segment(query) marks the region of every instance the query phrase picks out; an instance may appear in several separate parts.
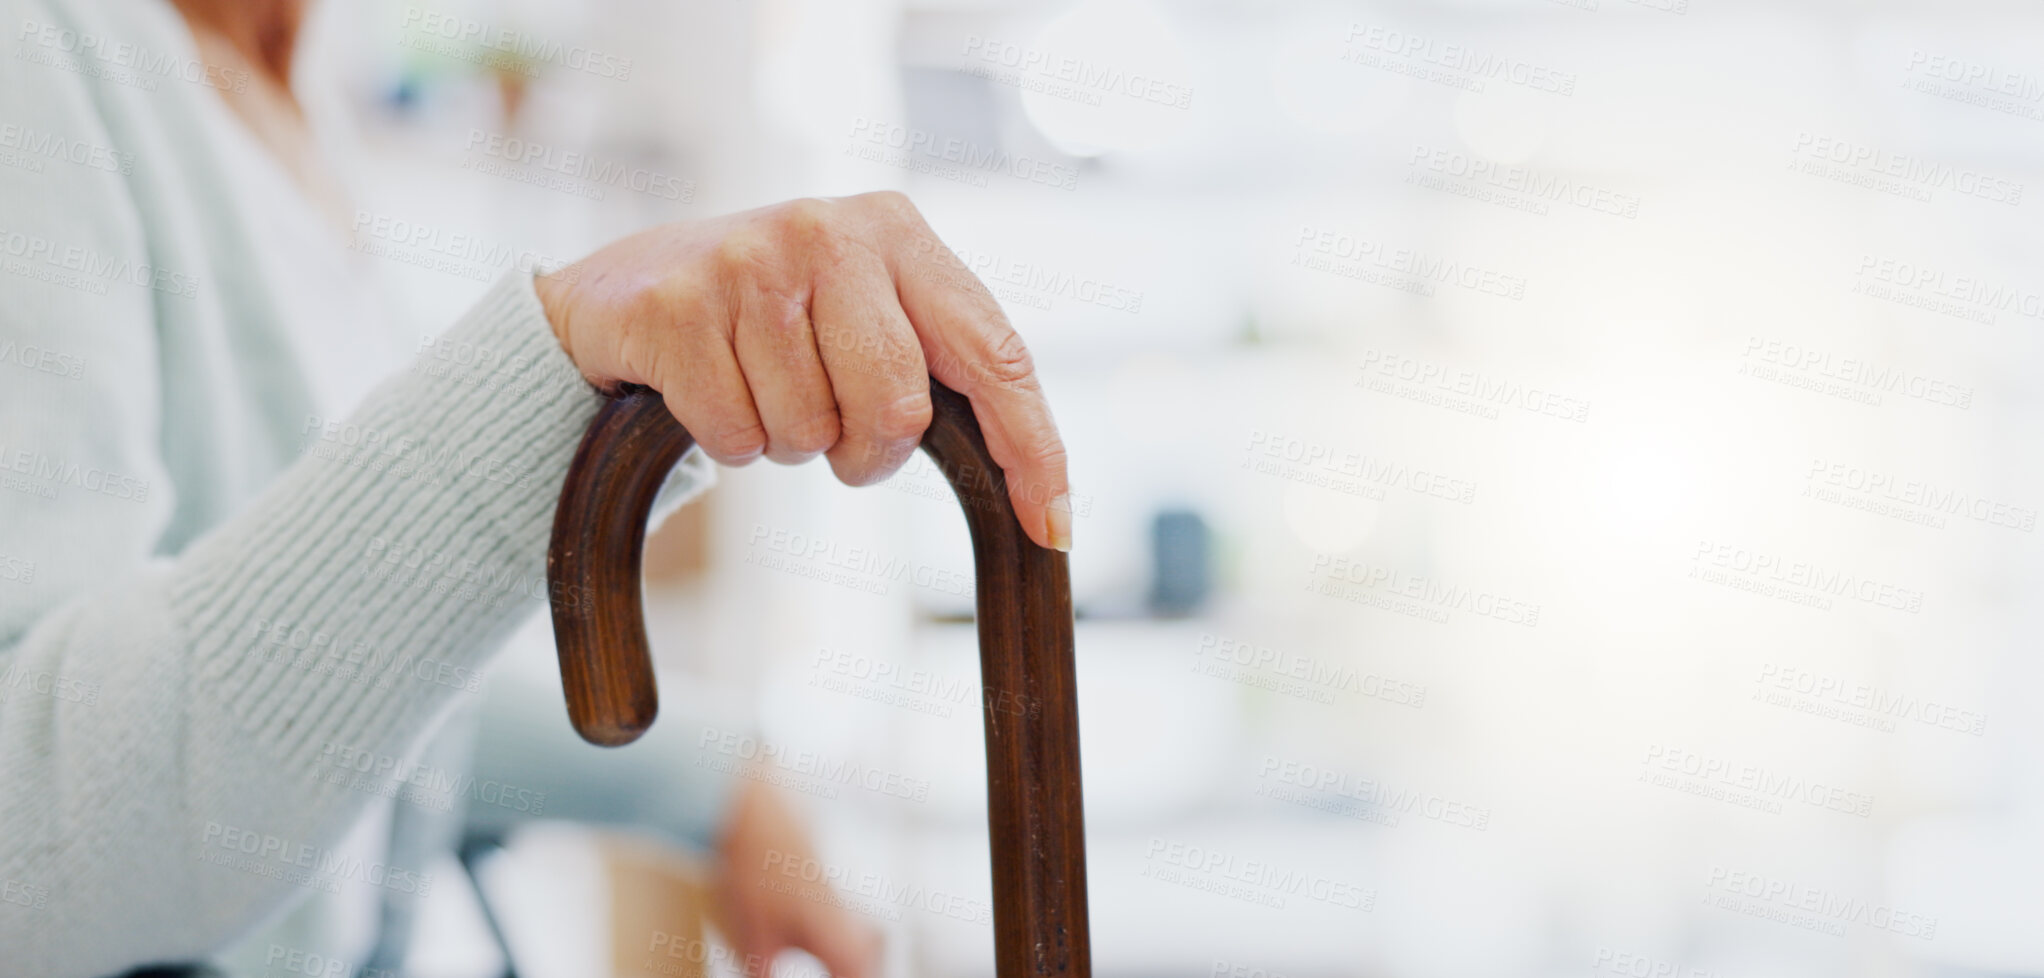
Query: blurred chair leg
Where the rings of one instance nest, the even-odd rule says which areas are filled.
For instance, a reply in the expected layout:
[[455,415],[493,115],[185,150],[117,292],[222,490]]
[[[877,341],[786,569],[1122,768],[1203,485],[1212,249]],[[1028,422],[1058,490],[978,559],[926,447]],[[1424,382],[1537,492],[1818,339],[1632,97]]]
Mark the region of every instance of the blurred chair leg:
[[[471,830],[465,836],[459,848],[458,855],[463,868],[472,880],[481,880],[478,868],[483,859],[503,848],[503,839],[498,834]],[[516,964],[511,948],[488,896],[478,884],[477,899],[483,918],[505,961],[502,978],[518,978]]]

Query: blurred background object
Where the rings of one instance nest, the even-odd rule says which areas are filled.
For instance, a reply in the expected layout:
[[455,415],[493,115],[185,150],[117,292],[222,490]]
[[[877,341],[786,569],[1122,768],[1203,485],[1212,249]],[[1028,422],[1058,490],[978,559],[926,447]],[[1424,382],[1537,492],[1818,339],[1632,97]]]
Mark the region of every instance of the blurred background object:
[[[632,229],[803,196],[904,188],[1028,338],[1071,448],[1095,969],[1105,976],[2044,975],[2044,772],[2039,715],[2038,356],[2044,316],[2037,192],[2044,155],[2044,12],[2031,4],[1701,0],[1464,0],[1375,4],[1233,0],[760,0],[677,4],[637,0],[328,0],[304,61],[308,93],[345,139],[360,195],[355,227],[435,228],[437,248],[386,249],[383,269],[421,335],[450,321],[520,254],[567,262]],[[821,466],[737,469],[651,543],[647,594],[664,685],[744,712],[757,737],[879,778],[790,775],[855,910],[888,932],[888,975],[989,975],[992,958],[970,551],[948,489],[920,456],[883,487],[846,490]],[[507,848],[503,864],[560,891],[613,856],[571,833]],[[537,620],[506,669],[548,682],[550,641]],[[563,921],[532,960],[598,960]]]
[[1152,553],[1150,610],[1160,617],[1183,617],[1198,611],[1206,600],[1210,589],[1209,533],[1204,520],[1195,512],[1174,509],[1158,513],[1152,520]]

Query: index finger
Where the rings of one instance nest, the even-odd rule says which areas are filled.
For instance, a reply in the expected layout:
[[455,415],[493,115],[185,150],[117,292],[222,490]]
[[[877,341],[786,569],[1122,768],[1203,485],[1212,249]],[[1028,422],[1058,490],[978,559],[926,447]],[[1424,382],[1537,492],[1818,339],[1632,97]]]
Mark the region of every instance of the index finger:
[[1072,511],[1067,471],[1067,454],[1027,349],[990,292],[934,234],[906,198],[896,193],[866,194],[891,232],[882,239],[893,243],[884,253],[894,279],[899,299],[923,347],[932,377],[969,398],[991,455],[1005,472],[1011,502],[1024,530],[1039,546],[1069,552],[1072,541]]

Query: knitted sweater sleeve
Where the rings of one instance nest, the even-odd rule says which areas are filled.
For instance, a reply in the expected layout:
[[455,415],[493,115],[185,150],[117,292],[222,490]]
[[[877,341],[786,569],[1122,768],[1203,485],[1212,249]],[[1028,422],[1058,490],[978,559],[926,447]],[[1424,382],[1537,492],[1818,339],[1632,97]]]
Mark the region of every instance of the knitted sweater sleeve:
[[[40,101],[0,96],[16,144],[0,154],[0,468],[0,950],[0,974],[90,978],[153,962],[200,959],[300,895],[358,881],[415,893],[434,884],[415,867],[366,863],[335,848],[365,807],[395,788],[396,772],[443,711],[478,688],[477,673],[510,630],[550,602],[588,600],[577,584],[548,588],[544,558],[557,492],[581,434],[601,402],[556,343],[526,274],[505,277],[439,343],[486,353],[484,367],[453,374],[425,361],[388,379],[345,421],[306,432],[310,448],[249,505],[175,553],[156,552],[176,504],[164,460],[163,363],[156,332],[158,303],[193,300],[177,278],[146,269],[150,241],[120,187],[121,158],[48,152],[35,134],[52,130],[95,146],[109,140],[30,57],[0,62],[0,90],[38,88]],[[669,487],[686,491],[705,471],[692,461]],[[142,260],[109,273],[102,259]]]
[[[493,290],[447,338],[510,354],[493,388],[443,383],[413,370],[380,387],[330,442],[322,439],[251,506],[178,554],[122,574],[107,553],[65,546],[62,529],[90,519],[97,501],[67,490],[38,507],[0,507],[0,539],[7,540],[11,612],[31,593],[67,592],[0,653],[7,693],[0,719],[0,947],[37,950],[23,974],[97,976],[149,961],[200,957],[303,889],[322,890],[352,879],[409,891],[432,886],[415,868],[362,865],[329,850],[379,790],[363,778],[391,780],[441,709],[478,689],[478,671],[511,628],[549,601],[587,600],[573,582],[549,591],[543,561],[557,488],[598,399],[561,355],[526,283],[512,278]],[[116,473],[152,471],[146,459],[125,457],[105,438],[96,446],[57,439],[10,451]],[[80,409],[97,385],[81,384],[64,400],[0,406],[13,432],[36,415]],[[455,456],[489,460],[445,481],[402,468],[403,459]],[[377,432],[377,441],[349,447],[350,431]],[[328,783],[338,769],[350,775],[346,786]],[[492,470],[531,478],[493,480]]]

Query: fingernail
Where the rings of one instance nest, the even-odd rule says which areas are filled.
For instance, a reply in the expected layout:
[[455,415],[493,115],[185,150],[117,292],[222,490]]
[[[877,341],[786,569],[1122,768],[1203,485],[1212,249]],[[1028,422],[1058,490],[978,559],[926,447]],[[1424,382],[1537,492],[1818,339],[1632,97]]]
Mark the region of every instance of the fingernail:
[[1047,536],[1053,549],[1068,553],[1072,548],[1072,513],[1069,494],[1061,494],[1050,500],[1046,510],[1046,524]]

